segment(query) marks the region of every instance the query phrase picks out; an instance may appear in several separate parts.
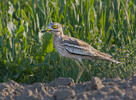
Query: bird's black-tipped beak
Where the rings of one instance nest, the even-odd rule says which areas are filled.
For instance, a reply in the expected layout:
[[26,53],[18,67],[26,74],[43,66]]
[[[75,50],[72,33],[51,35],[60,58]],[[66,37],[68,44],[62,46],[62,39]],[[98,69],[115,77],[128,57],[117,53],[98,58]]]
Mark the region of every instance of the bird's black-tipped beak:
[[46,29],[41,31],[42,33],[47,32],[53,31],[50,29]]

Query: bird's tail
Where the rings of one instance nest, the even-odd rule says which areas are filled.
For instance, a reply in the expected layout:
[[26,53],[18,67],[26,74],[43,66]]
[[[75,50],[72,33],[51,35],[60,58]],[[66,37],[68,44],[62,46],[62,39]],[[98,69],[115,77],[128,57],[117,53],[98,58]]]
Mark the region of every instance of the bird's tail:
[[113,62],[118,64],[120,63],[122,63],[116,60],[112,59],[112,56],[98,51],[97,54],[100,58],[101,59]]
[[111,58],[109,58],[105,60],[107,60],[113,62],[117,64],[122,63],[118,61]]

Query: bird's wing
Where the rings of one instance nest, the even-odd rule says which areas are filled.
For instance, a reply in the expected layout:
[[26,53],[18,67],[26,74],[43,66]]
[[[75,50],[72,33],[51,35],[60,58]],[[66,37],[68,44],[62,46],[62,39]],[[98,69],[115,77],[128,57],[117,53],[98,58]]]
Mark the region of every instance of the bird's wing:
[[71,53],[79,55],[87,56],[94,57],[103,57],[106,58],[104,57],[109,58],[113,57],[109,55],[101,52],[97,50],[91,46],[87,43],[81,40],[74,38],[73,38],[66,36],[64,39],[63,45],[64,44],[66,50]]
[[63,43],[65,47],[65,49],[69,52],[73,54],[87,56],[96,56],[94,55],[92,54],[94,53],[91,53],[89,49],[90,47],[90,45],[83,41],[79,40],[75,38],[67,37],[65,37]]

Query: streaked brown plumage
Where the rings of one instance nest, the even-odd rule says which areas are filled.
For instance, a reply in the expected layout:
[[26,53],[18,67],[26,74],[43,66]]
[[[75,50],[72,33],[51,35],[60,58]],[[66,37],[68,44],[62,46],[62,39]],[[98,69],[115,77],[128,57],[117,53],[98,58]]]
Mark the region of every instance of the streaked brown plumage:
[[98,51],[87,43],[81,40],[71,37],[67,36],[63,34],[63,30],[61,24],[57,23],[52,23],[48,25],[48,29],[41,32],[49,32],[53,33],[53,43],[56,49],[61,55],[69,58],[73,58],[77,60],[79,60],[82,65],[82,67],[77,61],[77,63],[79,67],[79,72],[78,77],[76,81],[77,82],[78,82],[83,71],[83,68],[82,59],[87,59],[91,60],[94,59],[105,60],[117,63],[119,63],[119,62],[111,58],[111,56],[107,54],[103,53],[99,51]]

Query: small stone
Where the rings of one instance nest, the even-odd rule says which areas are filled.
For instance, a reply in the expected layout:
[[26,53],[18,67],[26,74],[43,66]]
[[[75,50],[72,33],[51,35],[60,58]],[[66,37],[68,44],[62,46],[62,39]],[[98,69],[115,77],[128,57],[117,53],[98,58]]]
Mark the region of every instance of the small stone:
[[58,78],[49,83],[50,87],[51,86],[57,87],[61,85],[62,86],[74,86],[75,84],[74,85],[74,80],[71,78],[65,78],[59,77],[61,78]]
[[98,90],[104,87],[104,85],[103,85],[101,80],[97,77],[93,77],[91,83],[91,89],[96,90]]
[[88,100],[88,98],[86,94],[87,93],[81,93],[83,94],[79,94],[77,98],[77,100]]
[[68,98],[71,98],[71,99],[72,100],[72,96],[73,98],[75,95],[75,91],[71,89],[60,89],[62,90],[57,90],[54,95],[55,100],[68,100]]
[[123,100],[135,100],[136,96],[134,94],[135,92],[130,88],[126,90],[126,94],[124,96]]
[[121,90],[118,86],[119,85],[114,85],[113,88],[114,91],[110,94],[112,94],[112,96],[117,96],[121,97],[125,95],[125,91]]

